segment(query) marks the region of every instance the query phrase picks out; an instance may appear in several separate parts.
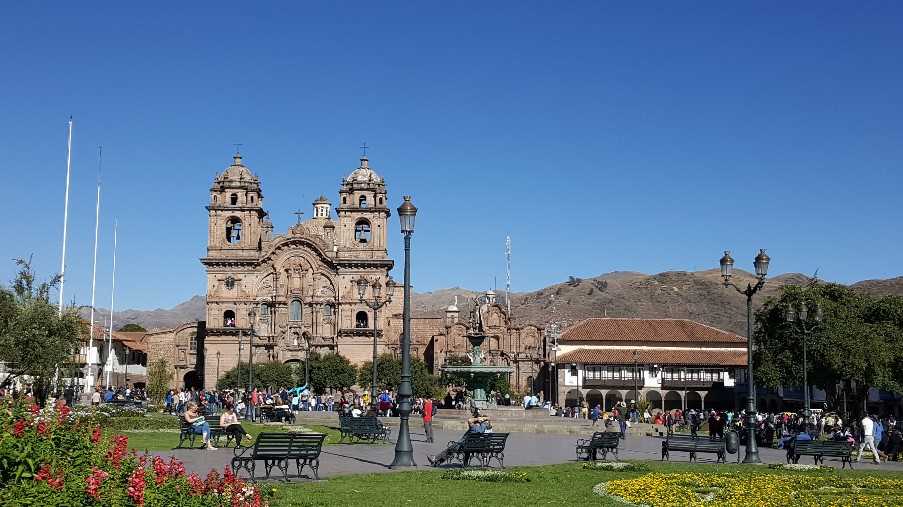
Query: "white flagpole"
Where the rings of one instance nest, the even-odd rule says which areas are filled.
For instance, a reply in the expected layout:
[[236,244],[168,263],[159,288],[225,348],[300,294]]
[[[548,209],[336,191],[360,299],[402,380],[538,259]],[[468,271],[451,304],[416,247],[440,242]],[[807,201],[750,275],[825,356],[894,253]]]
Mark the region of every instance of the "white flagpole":
[[60,280],[58,312],[60,316],[62,315],[64,298],[65,265],[66,257],[67,236],[68,216],[68,203],[70,183],[71,163],[72,140],[73,121],[71,115],[68,122],[67,160],[66,187],[64,205],[64,223],[62,245],[62,253],[60,275]]
[[110,388],[112,370],[113,366],[111,357],[113,324],[114,307],[115,287],[116,259],[118,226],[118,221],[114,221],[114,239],[113,262],[112,291],[111,292],[110,319],[108,334],[108,347],[106,381],[107,388]]
[[95,232],[92,277],[92,285],[91,300],[90,319],[88,357],[88,369],[86,379],[85,391],[88,392],[89,389],[93,389],[95,383],[94,378],[94,366],[93,355],[94,346],[93,342],[94,332],[95,304],[96,282],[97,256],[98,246],[99,228],[100,193],[101,193],[100,173],[102,165],[102,145],[98,149],[99,156],[96,201],[96,209]]

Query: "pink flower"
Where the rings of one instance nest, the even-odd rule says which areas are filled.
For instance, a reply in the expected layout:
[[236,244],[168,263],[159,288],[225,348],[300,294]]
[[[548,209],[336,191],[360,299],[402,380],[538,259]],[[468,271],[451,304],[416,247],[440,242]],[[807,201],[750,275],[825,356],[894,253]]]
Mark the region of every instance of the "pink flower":
[[95,444],[96,444],[100,441],[102,434],[101,430],[99,426],[98,426],[94,428],[94,429],[91,436],[91,442]]
[[37,426],[37,433],[40,435],[45,435],[47,432],[47,423],[44,421],[40,421]]

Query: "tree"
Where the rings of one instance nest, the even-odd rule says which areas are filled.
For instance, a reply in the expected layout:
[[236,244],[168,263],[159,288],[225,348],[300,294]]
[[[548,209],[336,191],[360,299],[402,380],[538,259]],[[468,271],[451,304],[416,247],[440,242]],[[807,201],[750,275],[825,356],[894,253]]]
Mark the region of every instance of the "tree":
[[[397,391],[401,381],[402,361],[390,354],[382,354],[377,361],[377,382],[378,390],[388,389]],[[436,388],[438,379],[429,372],[425,362],[419,359],[413,359],[411,363],[412,381],[412,387],[415,397],[432,397]],[[358,369],[357,384],[369,388],[372,381],[372,361],[365,363]]]
[[357,377],[357,370],[346,358],[337,354],[330,353],[322,356],[318,354],[312,354],[310,358],[310,378],[311,388],[316,394],[321,394],[325,393],[327,389],[343,389],[348,388],[354,384]]
[[[290,365],[277,362],[270,362],[253,364],[253,386],[259,389],[272,388],[295,387],[297,380],[294,371]],[[241,363],[221,375],[217,383],[217,389],[227,389],[232,388],[243,389],[248,386],[249,378],[249,368],[248,363]]]
[[138,324],[133,323],[129,323],[121,327],[118,331],[123,332],[144,332],[148,331],[145,328]]
[[[377,388],[380,392],[384,389],[396,389],[400,382],[401,370],[401,361],[390,354],[384,353],[377,358]],[[362,364],[358,371],[357,384],[368,389],[372,381],[372,360]]]
[[858,293],[843,285],[814,283],[807,286],[784,286],[779,297],[768,299],[756,315],[757,327],[755,333],[757,349],[754,355],[756,382],[769,387],[802,385],[802,351],[803,337],[798,326],[786,322],[785,311],[789,306],[803,303],[818,304],[824,313],[820,323],[810,322],[811,332],[807,338],[808,379],[810,384],[825,390],[834,409],[840,408],[844,393],[850,400],[850,406],[856,414],[864,404],[869,387],[896,392],[903,392],[903,298],[896,296],[874,297]]
[[0,380],[0,386],[5,386],[18,376],[30,376],[38,399],[42,404],[46,399],[47,391],[54,376],[59,369],[65,370],[71,363],[73,356],[78,350],[82,339],[87,333],[87,328],[78,316],[75,308],[65,308],[61,316],[57,307],[49,302],[50,291],[59,284],[60,277],[56,276],[47,282],[36,283],[36,276],[29,260],[17,259],[16,264],[19,269],[10,289],[0,287],[0,360],[7,364],[6,376]]
[[148,380],[147,387],[147,392],[151,401],[158,406],[162,405],[163,401],[173,377],[173,373],[165,359],[161,358],[152,362],[149,366],[147,376]]

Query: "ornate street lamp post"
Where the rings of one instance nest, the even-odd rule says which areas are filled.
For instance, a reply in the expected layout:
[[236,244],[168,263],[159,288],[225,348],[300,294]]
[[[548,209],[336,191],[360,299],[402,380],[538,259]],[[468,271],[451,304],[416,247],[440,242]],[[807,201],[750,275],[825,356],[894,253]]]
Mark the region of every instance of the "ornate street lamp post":
[[[815,312],[811,316],[809,312],[810,304],[807,302],[802,302],[797,309],[792,303],[786,310],[785,320],[792,325],[797,322],[802,332],[803,340],[803,368],[804,408],[807,421],[811,414],[810,395],[808,383],[807,344],[807,337],[822,320],[822,309],[817,303],[813,303]],[[814,323],[810,323],[810,316]]]
[[411,241],[417,209],[412,203],[410,196],[404,196],[404,202],[398,209],[401,231],[404,236],[405,255],[403,309],[402,360],[401,382],[398,391],[398,402],[400,417],[399,431],[395,449],[394,459],[390,467],[401,467],[416,466],[413,457],[413,450],[410,438],[409,427],[409,417],[412,410],[412,394],[410,348],[411,332],[410,328],[411,308],[410,257]]
[[[377,398],[378,394],[377,385],[377,372],[378,350],[377,346],[378,334],[378,310],[391,302],[395,287],[395,282],[389,278],[386,284],[387,292],[385,300],[382,297],[382,287],[378,280],[374,280],[372,284],[364,277],[362,276],[355,281],[357,288],[360,302],[364,304],[373,311],[373,337],[372,360],[371,400],[371,406],[375,413],[377,406]],[[365,297],[368,284],[372,291],[372,299],[368,301]]]
[[755,285],[747,284],[746,288],[741,288],[731,281],[734,260],[730,255],[730,251],[726,251],[720,261],[721,274],[725,288],[732,287],[747,298],[747,352],[748,356],[747,369],[747,380],[748,384],[746,424],[747,428],[747,441],[746,452],[743,463],[752,464],[761,463],[756,442],[756,410],[755,399],[756,395],[753,371],[753,348],[752,321],[752,298],[765,284],[770,259],[763,248],[754,259],[754,264],[757,281]]

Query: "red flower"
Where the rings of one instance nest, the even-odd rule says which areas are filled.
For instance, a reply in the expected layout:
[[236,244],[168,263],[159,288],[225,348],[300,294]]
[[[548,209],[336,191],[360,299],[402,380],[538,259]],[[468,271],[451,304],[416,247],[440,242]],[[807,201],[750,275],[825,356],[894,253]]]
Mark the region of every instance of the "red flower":
[[62,471],[58,471],[54,474],[49,464],[43,464],[36,475],[34,476],[34,480],[39,481],[46,481],[51,488],[55,490],[59,490],[63,488],[64,484],[64,476]]
[[146,484],[145,482],[144,469],[140,468],[136,468],[129,477],[127,491],[129,496],[136,505],[141,506],[144,504],[144,495]]
[[215,470],[211,470],[208,474],[205,481],[206,491],[211,492],[222,493],[224,484],[220,478],[219,473]]
[[94,429],[91,436],[91,442],[95,444],[96,444],[100,441],[102,434],[100,427],[101,426],[98,426],[94,428]]
[[45,435],[47,432],[47,423],[44,421],[40,421],[37,426],[37,431],[39,435]]
[[12,433],[15,437],[21,437],[25,430],[26,424],[24,420],[18,419],[14,425]]
[[205,484],[196,473],[191,473],[188,478],[188,483],[192,489],[191,494],[193,496],[203,496],[206,492]]
[[34,480],[39,481],[45,481],[51,477],[51,469],[49,464],[43,464],[40,468],[37,474],[34,476]]
[[160,456],[154,456],[152,460],[152,467],[154,474],[154,479],[156,484],[161,485],[165,482],[166,478],[169,473],[169,468]]
[[40,411],[40,407],[36,404],[32,404],[30,408],[32,415],[36,416],[38,415]]
[[124,435],[117,435],[114,440],[114,447],[107,453],[107,457],[112,463],[117,470],[119,468],[123,457],[126,455],[128,443],[128,437]]
[[66,405],[61,405],[58,409],[58,423],[61,424],[66,420],[72,411],[71,408]]
[[186,474],[186,470],[183,463],[171,455],[169,465],[168,464],[170,476],[175,477],[181,477]]
[[95,467],[92,470],[92,474],[86,478],[86,485],[85,492],[90,496],[96,500],[101,500],[100,492],[100,488],[104,480],[109,477],[108,473]]

